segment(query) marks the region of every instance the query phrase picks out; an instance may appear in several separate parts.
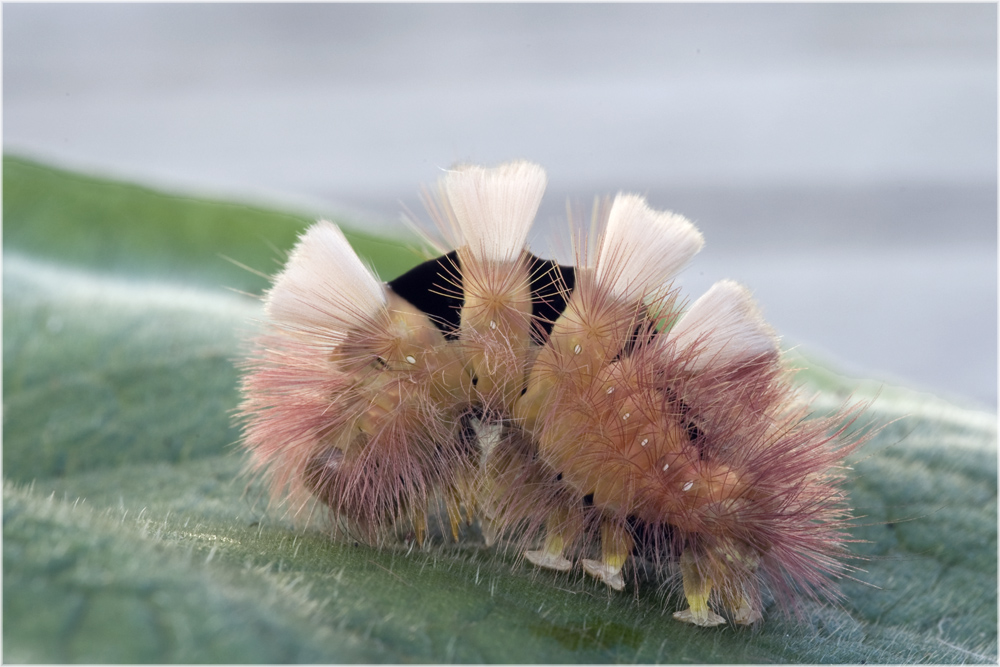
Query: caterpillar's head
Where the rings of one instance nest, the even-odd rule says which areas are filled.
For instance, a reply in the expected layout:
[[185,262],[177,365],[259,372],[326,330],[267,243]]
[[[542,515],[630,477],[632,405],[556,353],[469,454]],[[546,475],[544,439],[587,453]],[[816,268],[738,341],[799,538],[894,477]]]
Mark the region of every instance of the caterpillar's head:
[[367,528],[361,532],[370,536],[374,528],[406,518],[422,532],[428,504],[438,489],[460,486],[469,475],[475,459],[460,438],[459,418],[468,403],[471,384],[456,344],[423,312],[382,283],[360,260],[336,225],[320,221],[303,234],[265,301],[269,332],[259,340],[260,355],[244,382],[245,443],[252,453],[252,467],[269,471],[277,497],[287,493],[297,498],[307,491],[334,510],[337,517]]

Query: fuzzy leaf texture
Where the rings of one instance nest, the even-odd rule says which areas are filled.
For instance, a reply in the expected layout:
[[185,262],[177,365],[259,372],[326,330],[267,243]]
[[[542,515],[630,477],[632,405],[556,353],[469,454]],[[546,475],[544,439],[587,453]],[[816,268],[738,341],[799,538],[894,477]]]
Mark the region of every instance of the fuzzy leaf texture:
[[[836,408],[847,398],[876,398],[866,417],[887,426],[855,456],[848,490],[862,524],[854,530],[859,581],[842,581],[842,605],[807,605],[801,622],[770,614],[753,628],[698,628],[670,618],[678,600],[664,597],[650,583],[615,594],[577,571],[569,575],[539,571],[485,549],[473,528],[457,546],[437,537],[423,550],[392,547],[377,550],[302,529],[266,512],[264,492],[239,476],[242,463],[231,413],[238,402],[234,361],[244,353],[243,340],[262,313],[261,302],[229,289],[260,293],[268,282],[223,258],[274,274],[310,218],[240,205],[177,197],[7,157],[4,161],[3,659],[8,662],[720,662],[924,663],[997,662],[997,461],[995,416],[873,381],[851,381],[815,366],[798,380],[819,393],[818,406]],[[349,233],[350,242],[388,280],[418,262],[417,254],[395,242]]]

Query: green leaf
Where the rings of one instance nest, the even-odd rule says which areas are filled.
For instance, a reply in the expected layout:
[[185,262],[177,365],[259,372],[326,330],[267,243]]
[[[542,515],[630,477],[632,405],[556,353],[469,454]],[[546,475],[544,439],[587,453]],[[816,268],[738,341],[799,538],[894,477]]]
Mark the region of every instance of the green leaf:
[[[258,294],[270,281],[233,263],[270,275],[280,268],[295,239],[317,216],[284,213],[242,204],[197,200],[47,167],[24,159],[5,155],[3,166],[4,246],[32,256],[49,258],[66,264],[130,278],[138,276],[172,282],[196,283],[215,289],[226,287]],[[384,280],[392,279],[412,266],[422,257],[415,240],[402,243],[348,230],[347,236],[357,250],[374,262]]]
[[[675,622],[670,614],[680,600],[649,582],[618,595],[581,576],[539,572],[484,547],[474,527],[457,546],[437,537],[421,551],[398,545],[375,549],[327,536],[320,527],[298,528],[266,507],[261,489],[240,476],[241,460],[231,416],[237,401],[235,363],[260,311],[258,301],[224,289],[224,285],[259,293],[266,281],[219,258],[223,256],[272,272],[288,249],[307,219],[231,204],[190,200],[4,158],[4,648],[7,662],[993,662],[997,661],[996,416],[955,406],[933,397],[868,381],[852,381],[815,366],[799,375],[822,411],[856,399],[873,401],[864,418],[884,426],[856,458],[849,492],[861,518],[855,531],[858,581],[844,581],[842,605],[806,605],[803,619],[784,619],[772,610],[757,627],[703,629]],[[417,255],[400,245],[352,235],[351,239],[389,277],[415,263]]]

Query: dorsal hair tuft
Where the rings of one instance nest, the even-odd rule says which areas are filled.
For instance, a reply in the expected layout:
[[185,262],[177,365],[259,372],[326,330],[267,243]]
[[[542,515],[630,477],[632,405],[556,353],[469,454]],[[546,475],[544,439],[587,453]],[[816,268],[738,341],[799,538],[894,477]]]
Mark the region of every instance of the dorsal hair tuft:
[[698,298],[668,333],[668,340],[674,341],[678,350],[685,350],[697,345],[696,355],[692,361],[694,370],[700,370],[737,365],[750,361],[764,355],[775,355],[779,352],[777,336],[764,319],[750,293],[745,287],[731,280],[723,280],[715,283],[705,294]]
[[301,330],[330,330],[339,331],[373,317],[386,303],[385,289],[379,279],[355,252],[338,226],[328,221],[320,220],[301,235],[284,269],[277,277],[266,298],[265,309],[270,320],[282,328]]
[[702,247],[704,242],[702,235],[689,220],[675,213],[656,211],[650,208],[642,196],[619,193],[612,204],[596,264],[596,281],[618,298],[629,300],[644,298],[648,303],[662,296],[670,281]]
[[461,166],[448,172],[444,180],[444,190],[455,216],[462,244],[467,246],[472,256],[481,259],[501,261],[512,261],[518,258],[526,243],[528,232],[534,219],[547,183],[545,172],[540,166],[524,161],[514,161],[492,168],[477,166]]

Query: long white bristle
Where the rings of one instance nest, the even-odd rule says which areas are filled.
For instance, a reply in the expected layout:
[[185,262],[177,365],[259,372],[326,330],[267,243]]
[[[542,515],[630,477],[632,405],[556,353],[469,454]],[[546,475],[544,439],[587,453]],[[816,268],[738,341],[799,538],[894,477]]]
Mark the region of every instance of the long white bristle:
[[285,267],[268,293],[265,306],[268,317],[279,325],[299,329],[326,329],[339,330],[374,314],[386,304],[386,296],[381,282],[357,255],[339,228],[331,222],[321,220],[309,228],[299,239]]
[[731,280],[724,280],[716,283],[694,303],[669,332],[668,339],[676,342],[680,351],[697,344],[699,352],[693,360],[693,370],[702,370],[709,367],[720,368],[749,361],[764,354],[778,354],[778,338],[762,316],[749,291],[741,285]]
[[670,281],[703,246],[704,241],[700,232],[684,217],[674,213],[656,211],[650,208],[642,196],[620,193],[612,203],[595,270],[597,282],[621,299],[635,299],[643,296],[649,301],[659,297]]
[[477,166],[461,166],[449,172],[444,180],[445,191],[457,222],[462,242],[476,258],[507,261],[516,259],[525,245],[528,232],[537,212],[547,181],[544,170],[540,166],[524,161],[515,161],[492,168]]

